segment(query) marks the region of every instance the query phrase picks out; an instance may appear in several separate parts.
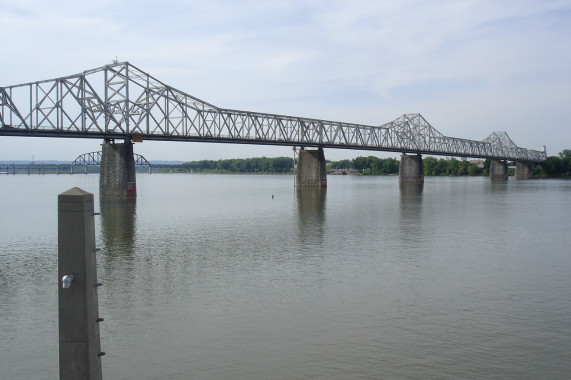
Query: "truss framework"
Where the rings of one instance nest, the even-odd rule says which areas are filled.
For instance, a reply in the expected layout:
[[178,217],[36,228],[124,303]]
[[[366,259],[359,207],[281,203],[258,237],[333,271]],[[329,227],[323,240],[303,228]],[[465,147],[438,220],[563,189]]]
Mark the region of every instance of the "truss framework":
[[143,139],[262,144],[267,145],[312,146],[403,152],[466,157],[506,159],[520,161],[539,162],[547,158],[544,152],[517,147],[505,132],[495,132],[482,141],[470,140],[444,136],[434,128],[419,114],[406,114],[386,124],[375,126],[220,108],[165,84],[127,62],[105,66],[66,77],[0,88],[0,135],[88,138],[126,138],[136,136]]
[[[96,165],[94,166],[100,165],[101,161],[102,154],[101,150],[96,152],[91,152],[83,154],[77,157],[72,163],[72,165]],[[152,166],[146,159],[144,156],[134,153],[134,162],[135,166]]]

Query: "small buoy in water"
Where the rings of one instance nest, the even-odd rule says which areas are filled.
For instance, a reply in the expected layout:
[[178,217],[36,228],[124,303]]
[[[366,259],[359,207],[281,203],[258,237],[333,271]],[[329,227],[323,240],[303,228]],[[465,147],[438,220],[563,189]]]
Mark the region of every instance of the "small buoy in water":
[[272,199],[274,199],[274,195],[272,193]]

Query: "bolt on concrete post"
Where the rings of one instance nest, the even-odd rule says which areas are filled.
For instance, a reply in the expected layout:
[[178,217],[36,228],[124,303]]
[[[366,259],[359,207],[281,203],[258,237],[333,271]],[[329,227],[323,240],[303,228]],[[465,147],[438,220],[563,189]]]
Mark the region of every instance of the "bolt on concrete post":
[[59,360],[60,380],[79,379],[98,380],[102,379],[100,340],[97,289],[97,282],[95,246],[94,211],[93,194],[84,191],[76,187],[58,195],[58,296],[59,318]]

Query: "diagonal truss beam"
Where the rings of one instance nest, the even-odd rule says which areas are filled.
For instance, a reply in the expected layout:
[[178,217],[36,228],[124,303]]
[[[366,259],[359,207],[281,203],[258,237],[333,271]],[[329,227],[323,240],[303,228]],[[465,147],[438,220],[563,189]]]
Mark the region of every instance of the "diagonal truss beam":
[[505,132],[495,132],[482,141],[470,140],[444,136],[434,128],[419,114],[406,114],[386,124],[375,126],[282,115],[220,108],[165,84],[127,62],[104,66],[66,77],[0,88],[0,135],[87,138],[126,138],[134,136],[149,140],[168,140],[275,145],[306,146],[402,152],[467,157],[504,159],[520,161],[539,162],[547,158],[544,152],[517,147]]

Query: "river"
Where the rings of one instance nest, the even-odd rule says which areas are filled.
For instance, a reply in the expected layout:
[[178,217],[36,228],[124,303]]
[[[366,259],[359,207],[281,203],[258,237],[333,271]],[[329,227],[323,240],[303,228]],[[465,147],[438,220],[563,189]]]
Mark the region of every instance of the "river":
[[98,199],[98,175],[0,175],[0,336],[0,379],[54,379],[58,377],[57,289],[57,195],[75,186],[95,194],[98,255],[99,303],[101,336],[103,377],[107,379],[493,379],[565,379],[571,371],[571,180],[536,180],[493,183],[486,178],[426,177],[424,188],[399,188],[397,177],[330,176],[327,191],[295,191],[292,176],[246,175],[137,174],[138,197],[135,202],[103,202]]

